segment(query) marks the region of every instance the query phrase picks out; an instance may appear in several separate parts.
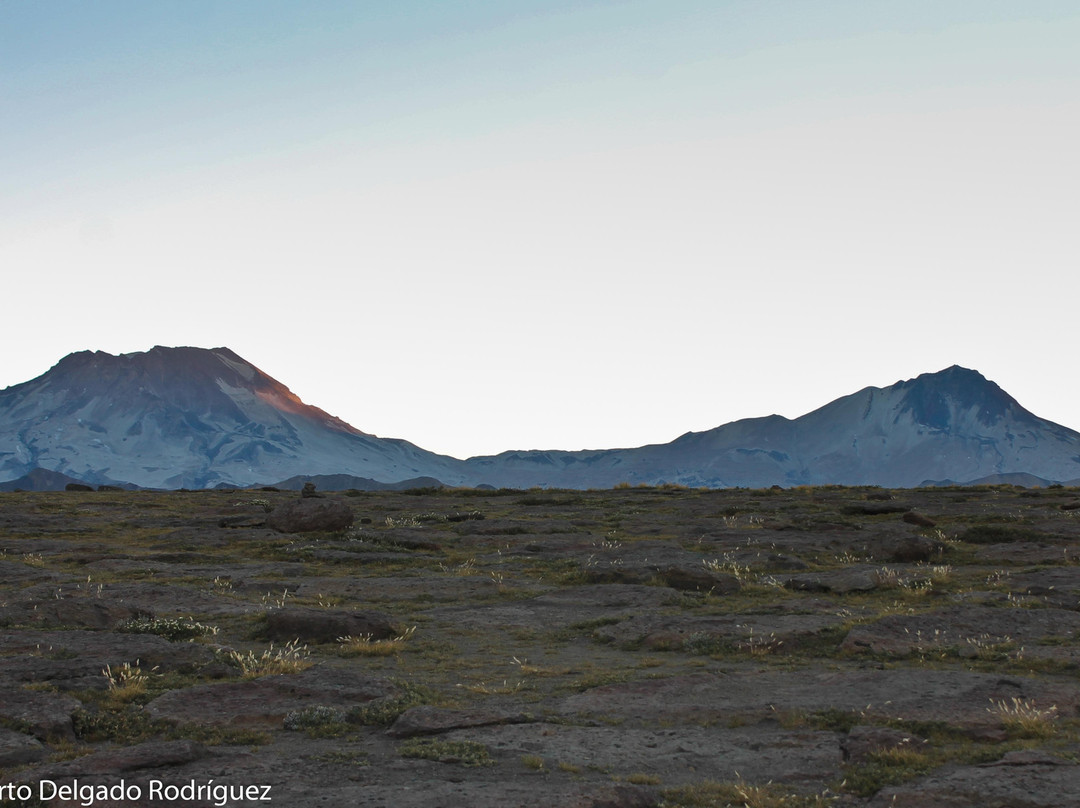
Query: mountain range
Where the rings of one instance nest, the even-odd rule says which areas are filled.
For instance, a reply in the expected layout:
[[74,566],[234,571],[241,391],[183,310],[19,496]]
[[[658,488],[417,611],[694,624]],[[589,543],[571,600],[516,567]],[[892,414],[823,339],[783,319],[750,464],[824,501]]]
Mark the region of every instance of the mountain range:
[[322,489],[403,487],[444,484],[458,486],[599,488],[620,484],[677,484],[708,487],[755,487],[834,484],[904,487],[989,480],[1040,484],[1080,482],[1080,433],[1033,415],[976,371],[955,366],[883,388],[867,387],[793,420],[774,415],[737,421],[703,432],[690,432],[671,442],[635,448],[575,451],[515,451],[463,460],[427,451],[405,440],[376,437],[301,401],[285,386],[226,348],[157,347],[149,351],[118,355],[86,351],[70,354],[41,376],[0,391],[0,489],[62,487],[62,481],[172,489],[272,485],[296,487],[313,478]]

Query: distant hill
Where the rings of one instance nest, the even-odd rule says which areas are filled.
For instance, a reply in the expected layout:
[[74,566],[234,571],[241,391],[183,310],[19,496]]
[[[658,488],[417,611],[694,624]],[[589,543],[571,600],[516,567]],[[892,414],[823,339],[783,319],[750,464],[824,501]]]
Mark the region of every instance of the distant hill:
[[85,482],[60,473],[36,467],[21,477],[0,483],[0,492],[29,491],[61,491],[71,484],[85,484]]
[[378,438],[299,400],[288,388],[226,348],[159,348],[120,356],[86,351],[69,355],[40,377],[0,391],[0,480],[11,486],[39,470],[94,485],[122,483],[164,489],[256,486],[299,487],[308,479],[324,490],[454,486],[586,488],[669,483],[698,487],[753,487],[834,484],[912,487],[935,481],[1022,480],[1039,485],[1080,480],[1080,433],[1033,415],[980,373],[956,366],[882,388],[868,387],[793,420],[774,415],[737,421],[704,432],[688,433],[669,443],[634,448],[575,451],[513,451],[461,460],[428,452],[404,440]]
[[392,483],[384,483],[372,479],[342,474],[334,475],[300,475],[272,484],[273,487],[285,490],[301,490],[307,482],[314,483],[318,491],[343,491],[348,490],[371,491],[401,491],[415,489],[444,487],[440,481],[431,477],[420,477]]

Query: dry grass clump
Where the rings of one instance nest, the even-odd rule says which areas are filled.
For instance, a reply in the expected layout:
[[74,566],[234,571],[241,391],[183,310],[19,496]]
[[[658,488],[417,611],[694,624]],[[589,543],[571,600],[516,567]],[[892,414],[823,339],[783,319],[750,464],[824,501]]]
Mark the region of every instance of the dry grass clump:
[[491,758],[489,751],[484,744],[472,741],[458,741],[424,738],[416,738],[405,741],[398,746],[398,752],[402,757],[426,759],[446,763],[457,764],[468,767],[493,765],[495,761]]
[[138,617],[126,621],[118,626],[116,630],[122,633],[151,634],[163,637],[171,641],[186,640],[209,635],[216,635],[219,630],[216,626],[210,626],[199,623],[189,618],[174,618]]
[[484,682],[479,682],[473,685],[457,684],[456,687],[460,688],[472,693],[483,695],[505,695],[515,693],[519,691],[526,685],[522,679],[515,683],[512,683],[505,679],[500,683],[495,683],[491,684]]
[[1044,738],[1053,734],[1056,730],[1055,722],[1058,716],[1057,705],[1046,708],[1040,708],[1032,701],[1014,697],[1008,702],[1001,700],[997,701],[991,700],[993,707],[986,709],[1001,719],[1002,723],[1009,732],[1024,738]]
[[250,679],[266,676],[299,672],[312,666],[307,646],[299,646],[299,640],[294,640],[275,650],[273,644],[256,657],[254,650],[245,654],[235,651],[228,652],[227,661],[241,669],[243,678]]
[[[108,681],[108,688],[111,698],[118,702],[127,703],[142,695],[146,692],[149,679],[149,674],[143,671],[139,666],[140,661],[136,660],[136,664],[124,663],[115,670],[108,665],[101,671]],[[150,671],[157,671],[156,667]]]
[[777,638],[775,632],[770,632],[769,636],[759,635],[755,636],[752,626],[746,639],[737,643],[735,647],[739,650],[748,652],[754,656],[763,656],[778,653],[783,645],[783,640]]
[[468,576],[477,573],[477,566],[475,558],[469,558],[456,565],[448,565],[441,562],[438,563],[438,569],[444,573],[455,576]]
[[388,656],[397,654],[403,650],[408,640],[412,637],[416,630],[416,626],[412,626],[396,637],[384,639],[374,639],[371,633],[358,636],[349,635],[337,638],[340,654],[347,657],[356,656]]

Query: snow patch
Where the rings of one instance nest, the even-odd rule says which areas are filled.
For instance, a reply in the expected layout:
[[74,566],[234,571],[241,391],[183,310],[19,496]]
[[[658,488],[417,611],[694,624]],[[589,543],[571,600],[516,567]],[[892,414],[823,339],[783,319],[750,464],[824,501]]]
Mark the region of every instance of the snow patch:
[[255,377],[258,371],[251,365],[244,362],[238,362],[228,358],[221,354],[215,353],[214,355],[224,364],[232,369],[246,380],[251,382]]

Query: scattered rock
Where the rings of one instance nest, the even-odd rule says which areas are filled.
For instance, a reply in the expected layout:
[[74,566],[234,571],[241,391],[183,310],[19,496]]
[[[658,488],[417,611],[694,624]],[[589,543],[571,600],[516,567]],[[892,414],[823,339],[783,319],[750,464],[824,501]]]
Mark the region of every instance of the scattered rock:
[[266,520],[267,526],[276,531],[284,533],[323,532],[336,532],[344,530],[353,524],[354,516],[350,507],[339,500],[330,499],[302,498],[288,501],[277,506],[268,516]]
[[316,491],[316,485],[311,481],[304,483],[301,493],[301,498],[323,498],[323,494]]

